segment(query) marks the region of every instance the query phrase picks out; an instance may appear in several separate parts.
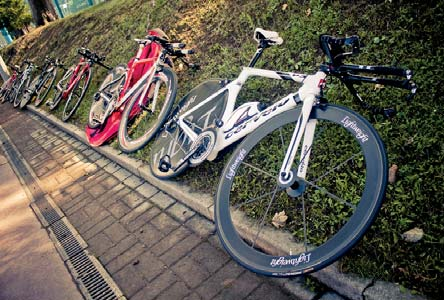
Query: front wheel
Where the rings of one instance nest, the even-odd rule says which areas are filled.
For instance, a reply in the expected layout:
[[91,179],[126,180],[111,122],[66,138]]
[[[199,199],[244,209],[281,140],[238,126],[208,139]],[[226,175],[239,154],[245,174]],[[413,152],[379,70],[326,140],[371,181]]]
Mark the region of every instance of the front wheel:
[[[127,103],[123,112],[121,121],[119,126],[118,139],[120,148],[126,153],[137,151],[143,147],[153,138],[165,121],[170,112],[176,96],[177,88],[177,78],[174,72],[169,67],[163,67],[162,71],[158,72],[154,75],[153,79],[149,84],[146,95],[139,93],[135,93]],[[140,92],[146,87],[140,86]]]
[[69,120],[78,108],[85,95],[86,91],[87,90],[91,80],[91,68],[80,75],[80,77],[74,86],[68,98],[64,108],[62,116],[62,120],[65,122]]
[[23,94],[29,86],[30,85],[31,77],[28,75],[26,79],[21,80],[17,88],[13,102],[13,106],[16,108],[19,107],[22,100]]
[[36,92],[36,99],[34,103],[35,106],[37,107],[43,103],[47,96],[48,96],[49,92],[53,86],[57,73],[56,69],[54,68],[52,72],[45,74],[44,78],[43,78],[41,84],[40,82],[39,88]]
[[215,205],[215,222],[218,234],[226,250],[238,263],[252,271],[265,275],[279,277],[303,274],[319,270],[340,258],[359,240],[374,220],[384,197],[387,180],[387,157],[381,140],[371,125],[357,113],[339,106],[329,105],[323,107],[314,107],[310,118],[317,121],[312,147],[303,150],[304,155],[309,155],[308,166],[299,165],[299,160],[293,162],[293,170],[307,167],[307,175],[303,178],[297,177],[287,186],[278,185],[279,172],[301,111],[297,108],[286,112],[265,123],[245,138],[232,155],[222,175],[217,193]]

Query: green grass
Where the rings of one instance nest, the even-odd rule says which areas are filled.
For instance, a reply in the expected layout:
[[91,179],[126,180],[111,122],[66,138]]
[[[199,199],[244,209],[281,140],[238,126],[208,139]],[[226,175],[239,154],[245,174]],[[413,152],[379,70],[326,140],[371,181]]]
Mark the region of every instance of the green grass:
[[[171,38],[181,40],[197,50],[193,60],[203,65],[200,72],[178,71],[179,84],[178,99],[194,86],[209,78],[232,78],[237,76],[241,66],[247,65],[255,50],[255,43],[252,38],[255,27],[279,31],[284,40],[284,45],[267,49],[257,66],[286,71],[313,72],[324,59],[318,45],[318,34],[347,35],[358,34],[366,45],[359,56],[352,59],[351,63],[379,65],[393,65],[410,68],[415,72],[414,80],[420,88],[412,103],[405,102],[405,92],[389,88],[375,90],[373,86],[365,85],[359,88],[360,94],[373,104],[396,107],[398,115],[389,121],[373,116],[361,109],[335,80],[330,80],[327,95],[330,101],[348,106],[358,111],[371,121],[383,139],[389,156],[389,164],[398,164],[397,182],[389,186],[385,202],[376,221],[364,238],[340,263],[344,270],[379,279],[393,281],[436,299],[442,294],[444,284],[442,274],[444,270],[443,247],[444,241],[443,210],[444,146],[443,89],[441,73],[444,68],[444,48],[442,44],[444,1],[423,2],[417,1],[306,1],[252,0],[246,1],[198,0],[156,1],[153,7],[152,1],[130,0],[113,0],[56,22],[17,41],[11,46],[2,50],[2,55],[7,63],[18,63],[28,56],[40,63],[46,54],[62,58],[69,65],[77,62],[76,49],[84,44],[107,56],[106,64],[126,63],[136,53],[137,45],[131,39],[145,36],[147,14],[150,13],[150,27],[161,27]],[[230,154],[228,151],[215,162],[208,162],[189,170],[177,179],[198,190],[214,193],[224,164]],[[255,100],[267,103],[298,87],[270,80],[250,80],[239,101]],[[92,96],[108,71],[96,65],[90,88],[79,110],[70,122],[84,128]],[[425,237],[417,243],[407,243],[400,238],[401,234],[414,227],[423,228]],[[149,145],[133,156],[146,160],[149,156]],[[62,107],[54,113],[60,117]]]

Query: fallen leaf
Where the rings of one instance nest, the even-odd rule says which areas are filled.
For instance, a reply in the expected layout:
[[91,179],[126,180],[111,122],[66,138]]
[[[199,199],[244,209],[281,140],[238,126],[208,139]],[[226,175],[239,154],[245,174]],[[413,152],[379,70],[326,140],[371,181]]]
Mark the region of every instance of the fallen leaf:
[[276,227],[276,228],[280,228],[285,226],[285,222],[287,221],[288,217],[285,213],[285,211],[281,211],[281,212],[275,214],[272,220],[272,225]]
[[416,227],[412,229],[407,231],[400,236],[406,241],[409,242],[417,242],[422,239],[424,235],[424,231],[421,229]]
[[393,164],[389,169],[388,180],[390,184],[391,184],[395,183],[396,179],[397,172],[398,170],[398,166],[395,164]]
[[311,15],[311,8],[308,8],[305,13],[306,13],[306,15],[307,17]]
[[381,84],[375,84],[374,86],[374,90],[379,90],[384,88],[385,86]]
[[287,4],[283,4],[282,7],[282,11],[285,11],[287,9],[288,5]]

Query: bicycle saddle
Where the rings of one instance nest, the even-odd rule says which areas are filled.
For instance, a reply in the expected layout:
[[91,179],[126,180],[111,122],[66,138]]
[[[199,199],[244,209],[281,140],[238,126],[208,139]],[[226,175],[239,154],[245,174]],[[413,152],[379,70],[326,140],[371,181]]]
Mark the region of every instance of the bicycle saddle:
[[256,28],[254,34],[254,40],[255,40],[259,43],[263,40],[268,41],[266,42],[270,45],[279,45],[283,43],[283,38],[279,37],[279,33],[272,31],[267,31],[261,28]]

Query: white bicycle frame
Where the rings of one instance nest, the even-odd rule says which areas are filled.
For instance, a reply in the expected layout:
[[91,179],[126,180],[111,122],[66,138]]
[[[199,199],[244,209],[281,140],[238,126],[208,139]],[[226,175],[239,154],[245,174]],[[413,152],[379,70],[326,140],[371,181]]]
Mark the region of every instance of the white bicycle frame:
[[[298,119],[297,124],[280,170],[279,183],[285,185],[292,181],[294,175],[291,169],[292,163],[297,153],[303,135],[303,148],[297,173],[298,177],[305,178],[312,143],[317,120],[308,121],[312,108],[317,103],[317,97],[321,94],[321,90],[325,83],[326,74],[321,72],[311,75],[275,71],[244,67],[238,78],[188,111],[178,117],[177,123],[193,144],[197,140],[199,135],[184,121],[192,113],[224,92],[228,90],[228,100],[222,118],[222,127],[216,129],[217,133],[215,145],[206,159],[213,160],[222,149],[244,137],[272,118],[284,112],[295,108],[297,104],[302,103],[302,112]],[[297,93],[292,93],[274,103],[261,112],[258,108],[259,102],[250,102],[242,105],[234,110],[236,99],[242,87],[248,78],[253,76],[257,76],[275,79],[291,80],[303,84]],[[207,118],[204,128],[206,128],[211,110],[200,118]]]

